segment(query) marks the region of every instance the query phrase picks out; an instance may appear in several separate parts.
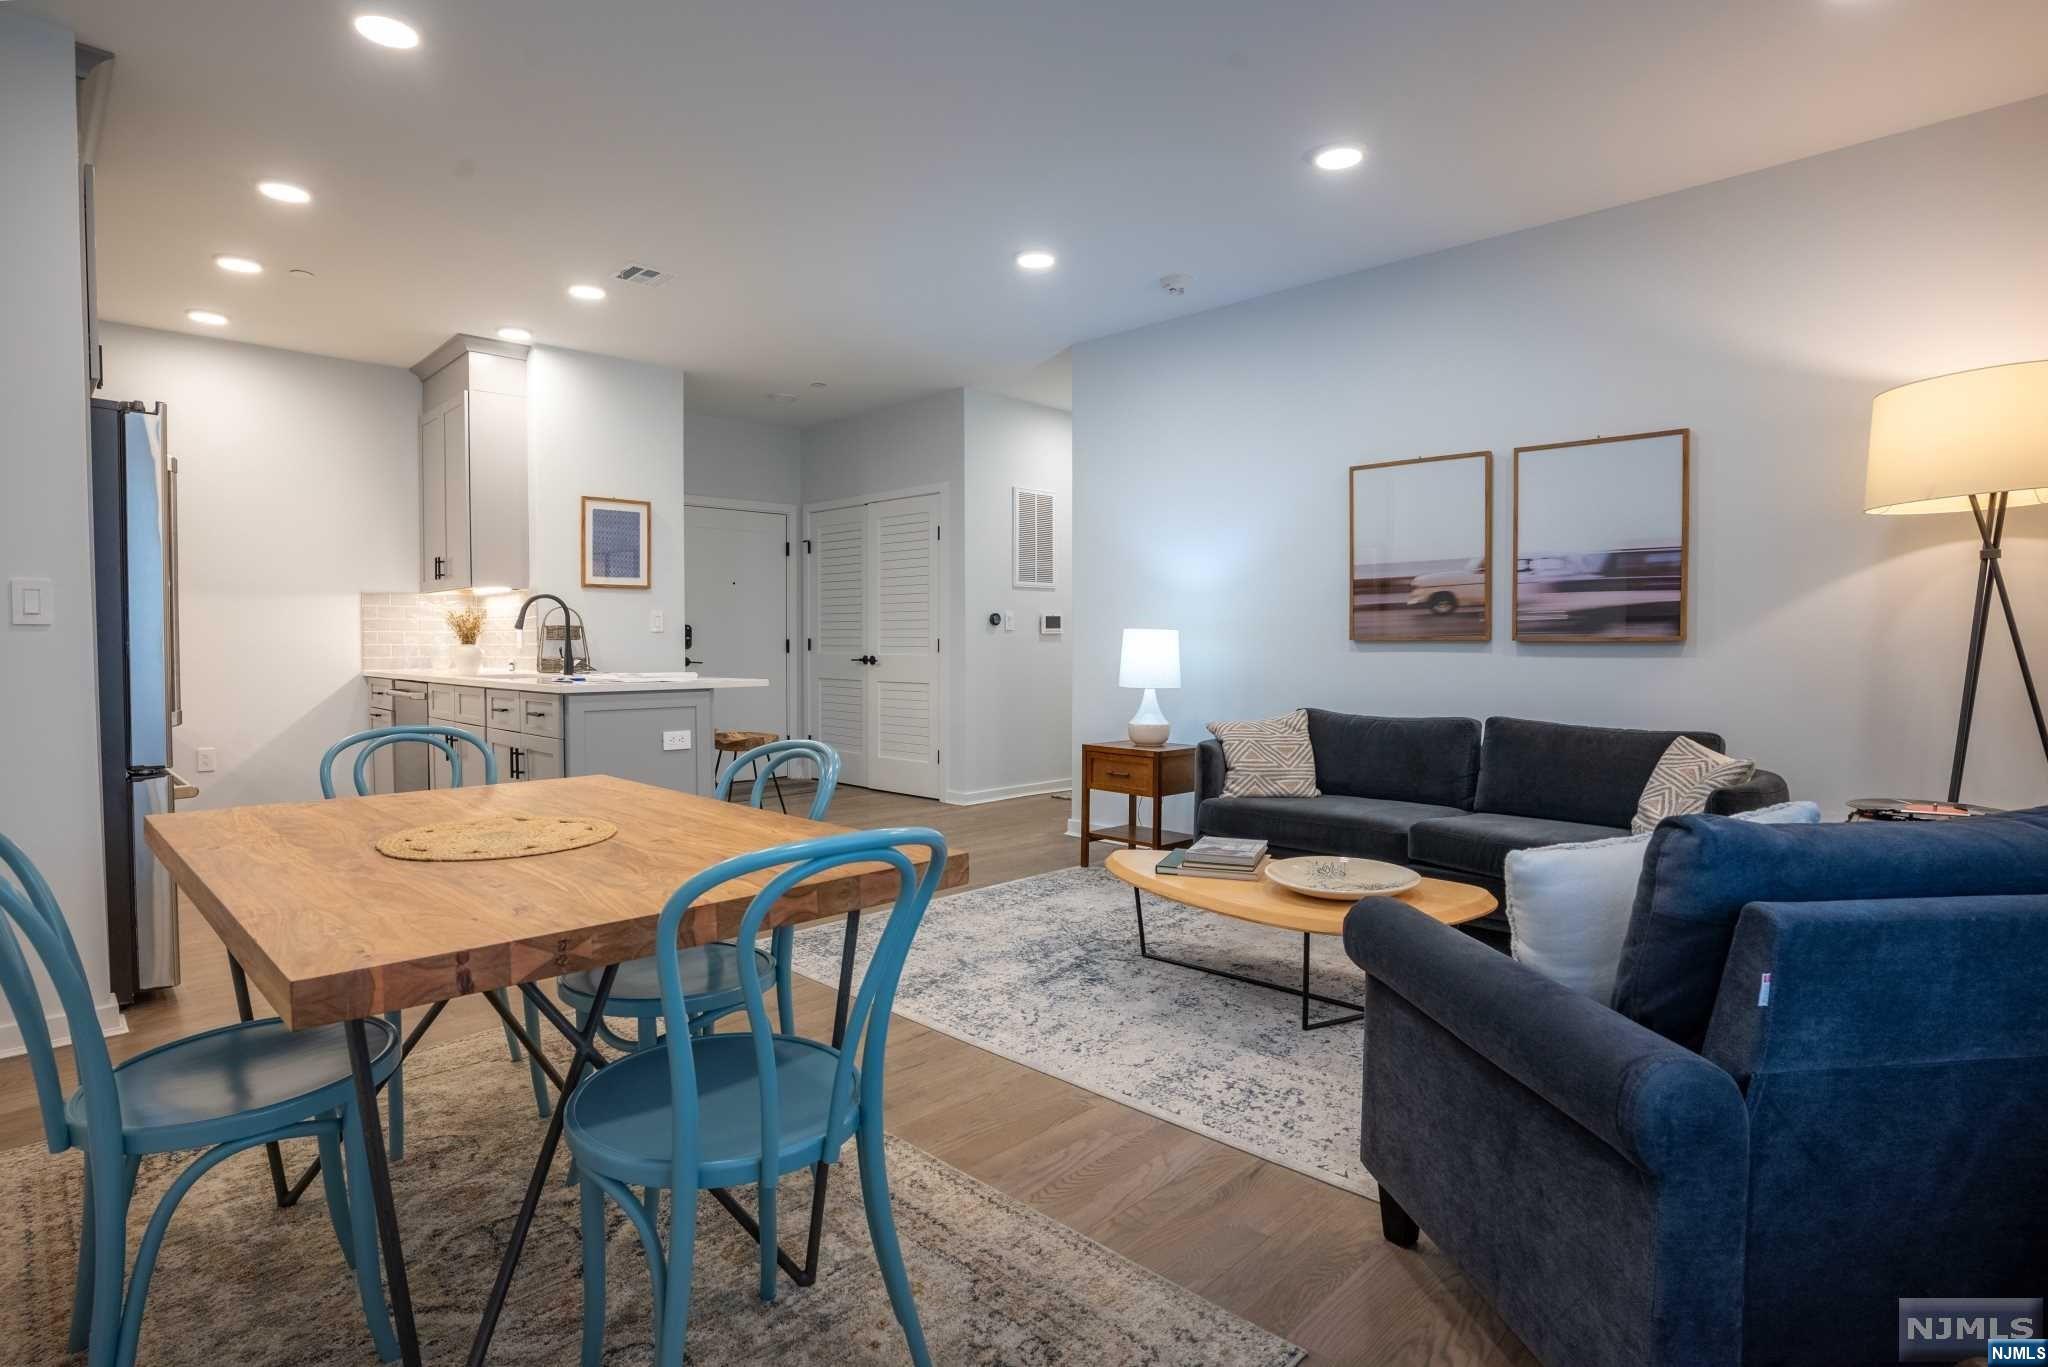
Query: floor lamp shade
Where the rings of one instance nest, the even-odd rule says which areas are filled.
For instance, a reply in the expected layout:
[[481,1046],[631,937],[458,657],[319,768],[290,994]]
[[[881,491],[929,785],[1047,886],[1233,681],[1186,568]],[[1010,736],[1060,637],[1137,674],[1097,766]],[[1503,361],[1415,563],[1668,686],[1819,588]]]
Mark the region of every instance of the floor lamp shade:
[[2011,507],[2048,503],[2048,359],[1983,368],[1935,377],[1884,391],[1873,400],[1865,498],[1866,512],[1881,514],[1971,512],[1981,541],[1948,799],[1960,801],[1975,704],[1994,601],[2003,618],[2044,755],[2048,755],[2048,720],[2028,660],[2001,562],[2006,517]]
[[1138,710],[1129,723],[1128,734],[1134,744],[1153,746],[1164,745],[1171,727],[1159,708],[1155,690],[1159,688],[1177,688],[1181,685],[1178,633],[1175,629],[1126,628],[1123,633],[1119,678],[1120,687],[1144,689],[1144,693]]
[[1906,514],[1970,511],[1970,496],[2005,492],[2010,507],[2048,502],[2048,359],[1982,368],[1930,378],[1885,391],[1873,400],[1864,507],[1873,514]]

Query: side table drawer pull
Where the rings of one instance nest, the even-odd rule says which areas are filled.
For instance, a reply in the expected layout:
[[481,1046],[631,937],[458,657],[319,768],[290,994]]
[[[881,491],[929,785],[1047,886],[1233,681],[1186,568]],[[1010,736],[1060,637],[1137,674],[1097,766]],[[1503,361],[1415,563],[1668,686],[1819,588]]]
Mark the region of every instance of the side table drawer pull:
[[1117,778],[1128,779],[1133,777],[1132,772],[1125,770],[1107,769],[1103,771],[1107,776]]

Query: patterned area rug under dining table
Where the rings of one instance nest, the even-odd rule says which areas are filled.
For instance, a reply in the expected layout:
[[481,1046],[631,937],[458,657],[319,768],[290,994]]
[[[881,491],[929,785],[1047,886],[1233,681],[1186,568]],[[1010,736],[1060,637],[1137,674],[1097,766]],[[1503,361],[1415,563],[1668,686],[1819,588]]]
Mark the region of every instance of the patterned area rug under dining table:
[[[894,1138],[887,1148],[899,1234],[934,1362],[952,1367],[1293,1367],[1299,1349]],[[353,1285],[330,1230],[318,1182],[291,1211],[275,1208],[260,1148],[227,1160],[195,1186],[173,1218],[148,1302],[139,1360],[154,1367],[355,1367],[376,1361]],[[392,1170],[425,1361],[455,1365],[464,1361],[542,1135],[523,1066],[509,1064],[498,1031],[418,1052],[407,1064],[407,1159]],[[887,1305],[862,1211],[853,1146],[829,1186],[819,1279],[808,1289],[784,1281],[773,1305],[755,1295],[756,1245],[707,1197],[701,1199],[687,1361],[698,1364],[780,1363],[857,1367],[908,1362],[904,1340]],[[83,1363],[65,1353],[81,1199],[79,1155],[50,1155],[39,1145],[0,1152],[0,1362]],[[497,1367],[559,1367],[579,1361],[581,1286],[577,1191],[554,1180],[545,1195],[489,1359]],[[645,1263],[621,1211],[609,1210],[607,1367],[638,1367],[651,1361],[651,1299]],[[130,1253],[158,1197],[192,1154],[145,1159],[131,1216]],[[810,1210],[808,1173],[786,1177],[780,1194],[785,1238],[801,1238]],[[286,1146],[294,1168],[312,1157],[304,1141]]]
[[[1139,957],[1131,888],[1101,868],[1073,868],[936,899],[913,945],[894,1009],[900,1016],[1281,1165],[1375,1199],[1378,1188],[1358,1158],[1362,1076],[1362,1024],[1302,1031],[1298,997]],[[1301,981],[1301,936],[1185,907],[1148,894],[1145,899],[1146,944],[1155,952],[1286,985]],[[1312,956],[1313,990],[1344,1001],[1360,1002],[1366,981],[1335,937],[1316,936]],[[796,968],[807,977],[836,984],[843,939],[838,924],[821,924],[798,931]],[[860,961],[871,951],[884,917],[870,912],[861,922]],[[1342,1008],[1317,1003],[1311,1017],[1342,1014]]]

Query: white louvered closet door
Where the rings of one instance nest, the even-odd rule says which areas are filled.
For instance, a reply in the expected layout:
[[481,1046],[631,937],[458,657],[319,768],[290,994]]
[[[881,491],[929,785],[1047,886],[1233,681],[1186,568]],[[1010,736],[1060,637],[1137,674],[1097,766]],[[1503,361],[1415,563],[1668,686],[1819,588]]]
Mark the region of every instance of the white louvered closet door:
[[814,628],[808,671],[811,735],[835,748],[841,757],[841,782],[867,787],[867,757],[870,733],[868,696],[870,669],[863,660],[868,653],[870,570],[867,506],[861,505],[814,512],[809,520]]
[[931,798],[940,795],[939,497],[932,493],[816,512],[809,517],[815,630],[810,671],[812,734],[840,751],[844,783]]
[[874,570],[870,688],[871,743],[866,760],[867,786],[934,799],[940,795],[939,740],[939,497],[934,493],[870,503],[868,525]]

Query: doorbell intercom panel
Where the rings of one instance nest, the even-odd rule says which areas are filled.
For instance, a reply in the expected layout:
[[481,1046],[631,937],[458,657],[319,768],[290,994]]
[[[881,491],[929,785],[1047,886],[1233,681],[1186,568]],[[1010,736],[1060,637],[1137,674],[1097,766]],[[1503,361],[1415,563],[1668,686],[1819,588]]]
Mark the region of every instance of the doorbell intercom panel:
[[1039,635],[1044,636],[1058,636],[1062,634],[1063,626],[1063,614],[1053,613],[1045,613],[1039,615]]

